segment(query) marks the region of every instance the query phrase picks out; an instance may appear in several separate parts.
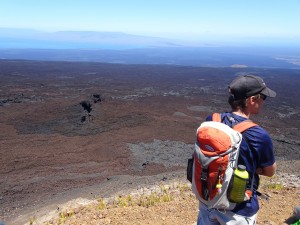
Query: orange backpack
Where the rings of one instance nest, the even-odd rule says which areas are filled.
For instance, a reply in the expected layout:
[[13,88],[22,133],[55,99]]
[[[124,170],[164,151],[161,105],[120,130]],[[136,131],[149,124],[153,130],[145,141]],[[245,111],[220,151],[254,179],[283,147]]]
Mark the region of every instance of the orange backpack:
[[[193,166],[191,167],[192,171],[191,179],[192,185],[192,189],[197,198],[208,206],[208,208],[213,208],[230,210],[234,208],[236,204],[228,199],[227,193],[231,179],[232,179],[234,170],[237,166],[238,161],[239,149],[242,139],[242,135],[241,133],[250,128],[258,125],[249,120],[244,121],[236,125],[232,128],[221,122],[221,115],[217,113],[213,113],[212,121],[203,122],[197,130],[195,148],[193,156]],[[247,194],[245,199],[247,201]]]

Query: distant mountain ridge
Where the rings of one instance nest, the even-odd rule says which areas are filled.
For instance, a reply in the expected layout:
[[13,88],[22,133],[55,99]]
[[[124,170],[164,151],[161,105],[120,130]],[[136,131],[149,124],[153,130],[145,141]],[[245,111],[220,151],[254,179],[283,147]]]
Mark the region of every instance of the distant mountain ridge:
[[129,34],[121,32],[74,31],[45,32],[31,29],[0,28],[0,59],[6,60],[13,59],[38,60],[53,61],[79,61],[100,62],[130,64],[160,64],[215,67],[228,67],[239,68],[244,67],[285,68],[300,69],[300,46],[295,45],[287,46],[275,45],[275,46],[240,43],[235,44],[216,42],[212,40],[195,43],[172,39]]
[[180,41],[163,38],[129,34],[121,32],[109,32],[87,31],[70,31],[46,32],[29,29],[0,28],[0,48],[46,48],[50,49],[71,48],[120,48],[122,49],[131,48],[165,47],[183,46],[183,43]]

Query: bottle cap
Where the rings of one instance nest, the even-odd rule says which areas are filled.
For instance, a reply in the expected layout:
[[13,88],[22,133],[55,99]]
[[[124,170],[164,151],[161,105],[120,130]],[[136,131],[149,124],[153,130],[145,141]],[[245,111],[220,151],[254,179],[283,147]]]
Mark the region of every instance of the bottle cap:
[[242,171],[245,171],[246,169],[247,168],[243,165],[238,165],[238,169]]

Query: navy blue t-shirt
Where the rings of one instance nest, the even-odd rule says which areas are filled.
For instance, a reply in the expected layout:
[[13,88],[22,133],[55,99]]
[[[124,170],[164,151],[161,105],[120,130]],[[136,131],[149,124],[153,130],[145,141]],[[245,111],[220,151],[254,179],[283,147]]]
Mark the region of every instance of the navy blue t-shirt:
[[[259,185],[259,176],[255,172],[257,168],[261,168],[270,166],[274,164],[275,160],[272,141],[269,135],[266,130],[259,126],[254,127],[250,128],[242,133],[243,139],[240,148],[240,152],[239,156],[238,163],[246,166],[247,171],[249,172],[250,184],[251,184],[254,172],[253,195],[250,201],[243,202],[237,205],[232,211],[237,214],[244,216],[251,216],[255,214],[259,210],[259,206],[256,191]],[[231,127],[247,119],[232,113],[225,112],[221,114],[221,121],[227,125]],[[212,121],[212,115],[207,117],[206,121]]]

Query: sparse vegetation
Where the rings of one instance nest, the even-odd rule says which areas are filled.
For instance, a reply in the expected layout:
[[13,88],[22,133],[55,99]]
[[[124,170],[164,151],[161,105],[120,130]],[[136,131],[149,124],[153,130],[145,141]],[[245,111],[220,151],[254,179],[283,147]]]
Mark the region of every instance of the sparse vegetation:
[[98,207],[99,210],[102,210],[106,208],[106,205],[103,199],[104,198],[99,198],[98,201],[99,202]]
[[187,183],[175,183],[171,185],[159,185],[154,189],[151,192],[147,191],[143,191],[139,194],[132,195],[131,193],[126,195],[118,195],[109,199],[99,198],[96,204],[87,205],[79,210],[75,211],[74,209],[68,209],[64,211],[58,213],[57,218],[54,218],[50,221],[43,223],[48,225],[53,224],[67,224],[77,213],[82,214],[94,214],[90,216],[95,218],[95,214],[98,215],[97,211],[105,214],[105,212],[116,209],[121,208],[136,207],[143,208],[147,208],[152,207],[174,201],[180,199],[185,195],[190,192],[190,185]]
[[[198,203],[191,191],[190,184],[186,183],[174,183],[171,185],[159,185],[150,191],[149,189],[141,191],[139,194],[133,193],[121,195],[117,195],[108,199],[99,198],[97,203],[84,206],[77,210],[71,209],[60,212],[56,218],[42,224],[52,225],[55,224],[111,224],[163,224],[160,222],[164,221],[164,224],[173,224],[175,216],[177,219],[175,224],[193,224],[196,220],[197,214]],[[293,190],[289,188],[285,188],[281,181],[279,176],[275,176],[274,178],[263,178],[261,187],[264,192],[271,193],[270,203],[264,200],[260,200],[262,208],[259,214],[259,220],[258,225],[267,224],[272,220],[263,212],[270,207],[274,210],[274,205],[272,201],[278,201],[277,198],[282,198],[280,192],[287,192],[285,196],[289,196],[286,200],[295,198],[299,193],[298,189]],[[285,206],[278,206],[277,211],[284,210],[290,210],[292,214],[292,206]],[[180,215],[173,215],[173,212],[180,213]],[[31,222],[32,225],[39,224]],[[179,220],[184,222],[178,223]]]
[[29,225],[33,225],[36,220],[36,219],[37,218],[33,217],[29,219]]
[[282,190],[284,187],[283,182],[281,181],[279,176],[278,175],[274,175],[274,176],[270,178],[271,177],[261,177],[261,188],[263,188],[267,190]]
[[131,205],[132,205],[132,198],[129,194],[128,196],[120,196],[118,197],[116,202],[115,205],[116,206],[123,207],[127,207]]

